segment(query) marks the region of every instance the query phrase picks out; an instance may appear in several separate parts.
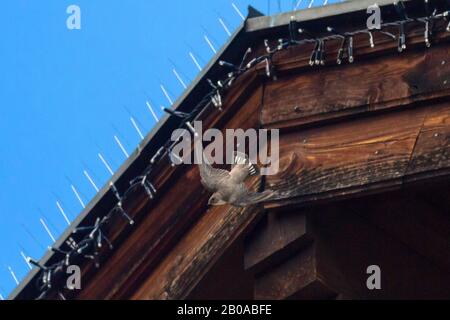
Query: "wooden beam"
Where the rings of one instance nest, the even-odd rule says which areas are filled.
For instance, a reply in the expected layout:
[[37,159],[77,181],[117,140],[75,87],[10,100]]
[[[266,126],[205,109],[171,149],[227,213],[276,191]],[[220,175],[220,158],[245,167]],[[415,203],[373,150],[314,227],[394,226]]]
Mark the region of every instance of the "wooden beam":
[[207,271],[211,269],[215,262],[257,216],[260,211],[257,207],[252,207],[245,209],[233,209],[213,208],[186,234],[164,260],[156,269],[149,278],[144,281],[132,297],[132,299],[182,299],[188,296]]
[[255,299],[260,300],[264,300],[268,299],[273,300],[290,299],[330,299],[336,296],[336,293],[329,289],[317,276],[317,266],[315,246],[312,244],[293,255],[287,260],[268,271],[255,279]]
[[[389,195],[378,195],[362,200],[347,201],[346,206],[349,210],[353,210],[370,222],[383,230],[392,237],[397,239],[437,266],[444,270],[450,270],[450,242],[448,241],[450,234],[450,219],[436,213],[434,208],[406,193],[397,192]],[[435,189],[435,193],[440,191]]]
[[306,218],[308,209],[300,211],[299,210],[285,211],[268,211],[266,219],[262,219],[249,234],[245,240],[245,268],[257,274],[301,248],[308,245],[312,240],[307,231]]
[[280,171],[278,175],[268,177],[267,181],[271,187],[283,192],[282,200],[267,204],[267,208],[280,207],[295,203],[304,203],[329,198],[341,197],[368,192],[373,188],[380,190],[401,186],[419,133],[423,124],[427,110],[422,109],[412,109],[344,122],[323,127],[307,129],[300,132],[293,132],[282,135],[280,142]]
[[310,70],[285,76],[276,81],[267,82],[264,97],[264,105],[261,116],[262,124],[267,127],[283,128],[331,119],[389,108],[398,108],[416,102],[450,95],[450,45],[447,44],[424,51],[414,51],[401,55],[384,56],[361,61],[353,65],[346,65]]
[[[448,271],[438,267],[409,246],[373,224],[338,203],[317,209],[319,214],[311,215],[311,228],[314,236],[317,254],[317,263],[318,277],[331,288],[348,297],[363,299],[431,299],[448,298],[450,294],[450,289],[448,285],[450,278]],[[381,290],[369,290],[366,285],[366,281],[369,276],[366,272],[369,265],[378,265],[381,270]],[[376,205],[371,200],[367,199],[366,206]],[[390,194],[386,194],[387,202]],[[382,211],[377,212],[382,215]]]

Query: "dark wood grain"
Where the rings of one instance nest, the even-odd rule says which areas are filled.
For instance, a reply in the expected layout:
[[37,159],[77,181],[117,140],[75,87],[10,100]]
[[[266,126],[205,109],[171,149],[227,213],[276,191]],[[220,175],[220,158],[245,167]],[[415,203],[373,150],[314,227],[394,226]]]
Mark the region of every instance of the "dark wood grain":
[[264,97],[265,104],[262,113],[262,124],[269,127],[283,127],[314,122],[338,117],[388,108],[396,108],[419,101],[441,96],[449,96],[450,76],[449,44],[424,51],[415,51],[401,55],[384,56],[362,61],[354,65],[346,65],[313,70],[306,70],[300,73],[286,76],[276,81],[271,81],[267,84]]

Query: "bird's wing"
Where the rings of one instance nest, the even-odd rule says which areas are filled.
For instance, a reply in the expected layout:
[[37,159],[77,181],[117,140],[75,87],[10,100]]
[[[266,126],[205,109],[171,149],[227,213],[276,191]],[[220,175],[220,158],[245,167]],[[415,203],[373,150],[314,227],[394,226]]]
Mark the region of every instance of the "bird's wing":
[[246,206],[269,200],[276,198],[276,196],[279,194],[275,191],[271,190],[267,190],[260,192],[251,192],[246,188],[244,184],[243,184],[238,187],[240,188],[242,193],[240,197],[237,199],[236,203],[240,206]]
[[233,162],[231,168],[231,172],[244,168],[246,169],[248,173],[244,178],[257,174],[259,171],[256,166],[251,163],[250,160],[246,154],[239,152],[234,152],[233,155]]
[[201,178],[201,182],[204,187],[208,190],[212,192],[218,191],[223,184],[230,176],[229,172],[225,170],[221,169],[214,168],[204,160],[199,165],[199,169]]

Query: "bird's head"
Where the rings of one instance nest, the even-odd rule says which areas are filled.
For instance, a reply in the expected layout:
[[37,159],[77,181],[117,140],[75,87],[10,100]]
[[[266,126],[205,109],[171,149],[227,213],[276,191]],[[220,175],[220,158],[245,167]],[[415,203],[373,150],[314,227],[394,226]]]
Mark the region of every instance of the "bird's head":
[[216,193],[214,193],[210,198],[208,202],[208,206],[217,206],[226,204],[226,202],[222,200],[222,198]]

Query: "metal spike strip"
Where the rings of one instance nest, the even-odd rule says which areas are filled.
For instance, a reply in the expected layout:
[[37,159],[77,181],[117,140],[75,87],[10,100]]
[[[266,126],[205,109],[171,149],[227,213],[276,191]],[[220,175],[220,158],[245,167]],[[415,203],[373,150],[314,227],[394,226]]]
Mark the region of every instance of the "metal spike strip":
[[[151,159],[149,167],[145,169],[145,174],[130,181],[130,186],[121,196],[116,187],[111,182],[111,189],[116,197],[118,202],[102,220],[105,224],[109,221],[109,217],[118,210],[125,216],[130,224],[134,222],[125,212],[122,207],[123,201],[135,186],[134,182],[137,178],[137,183],[148,187],[152,195],[156,194],[156,190],[147,178],[151,173],[154,164],[162,159],[163,155],[168,154],[170,150],[171,141],[168,140],[155,154]],[[266,41],[267,54],[253,59],[241,70],[235,70],[227,74],[226,79],[222,81],[221,92],[230,86],[232,81],[228,79],[234,79],[258,63],[265,62],[272,57],[273,54],[290,46],[306,44],[312,42],[325,41],[342,38],[336,35],[332,35],[321,39],[313,38],[292,41],[288,46],[278,46],[272,49]],[[52,285],[52,276],[64,269],[65,257],[61,261],[51,266],[43,266],[29,258],[28,262],[42,269],[39,278],[42,285],[37,288],[40,292],[36,299],[44,299]],[[211,92],[204,97],[193,109],[190,113],[185,113],[171,110],[170,114],[183,120],[180,126],[188,125],[212,103],[210,99],[217,89],[212,88]],[[92,233],[88,233],[81,241],[77,242],[71,238],[70,246],[72,254],[79,252],[84,254],[84,258],[98,259],[98,251],[88,252],[94,243],[96,237],[92,237]],[[443,13],[423,18],[422,19],[436,20],[441,19],[446,20],[449,15],[449,11]],[[394,26],[399,26],[412,20],[399,20],[399,21],[388,23],[384,23],[381,27]],[[344,37],[350,37],[359,33],[366,33],[370,30],[365,29],[343,34]],[[396,37],[384,31],[375,31],[385,34],[395,41]],[[102,161],[108,169],[110,168],[106,161]],[[99,154],[101,161],[103,157]]]

